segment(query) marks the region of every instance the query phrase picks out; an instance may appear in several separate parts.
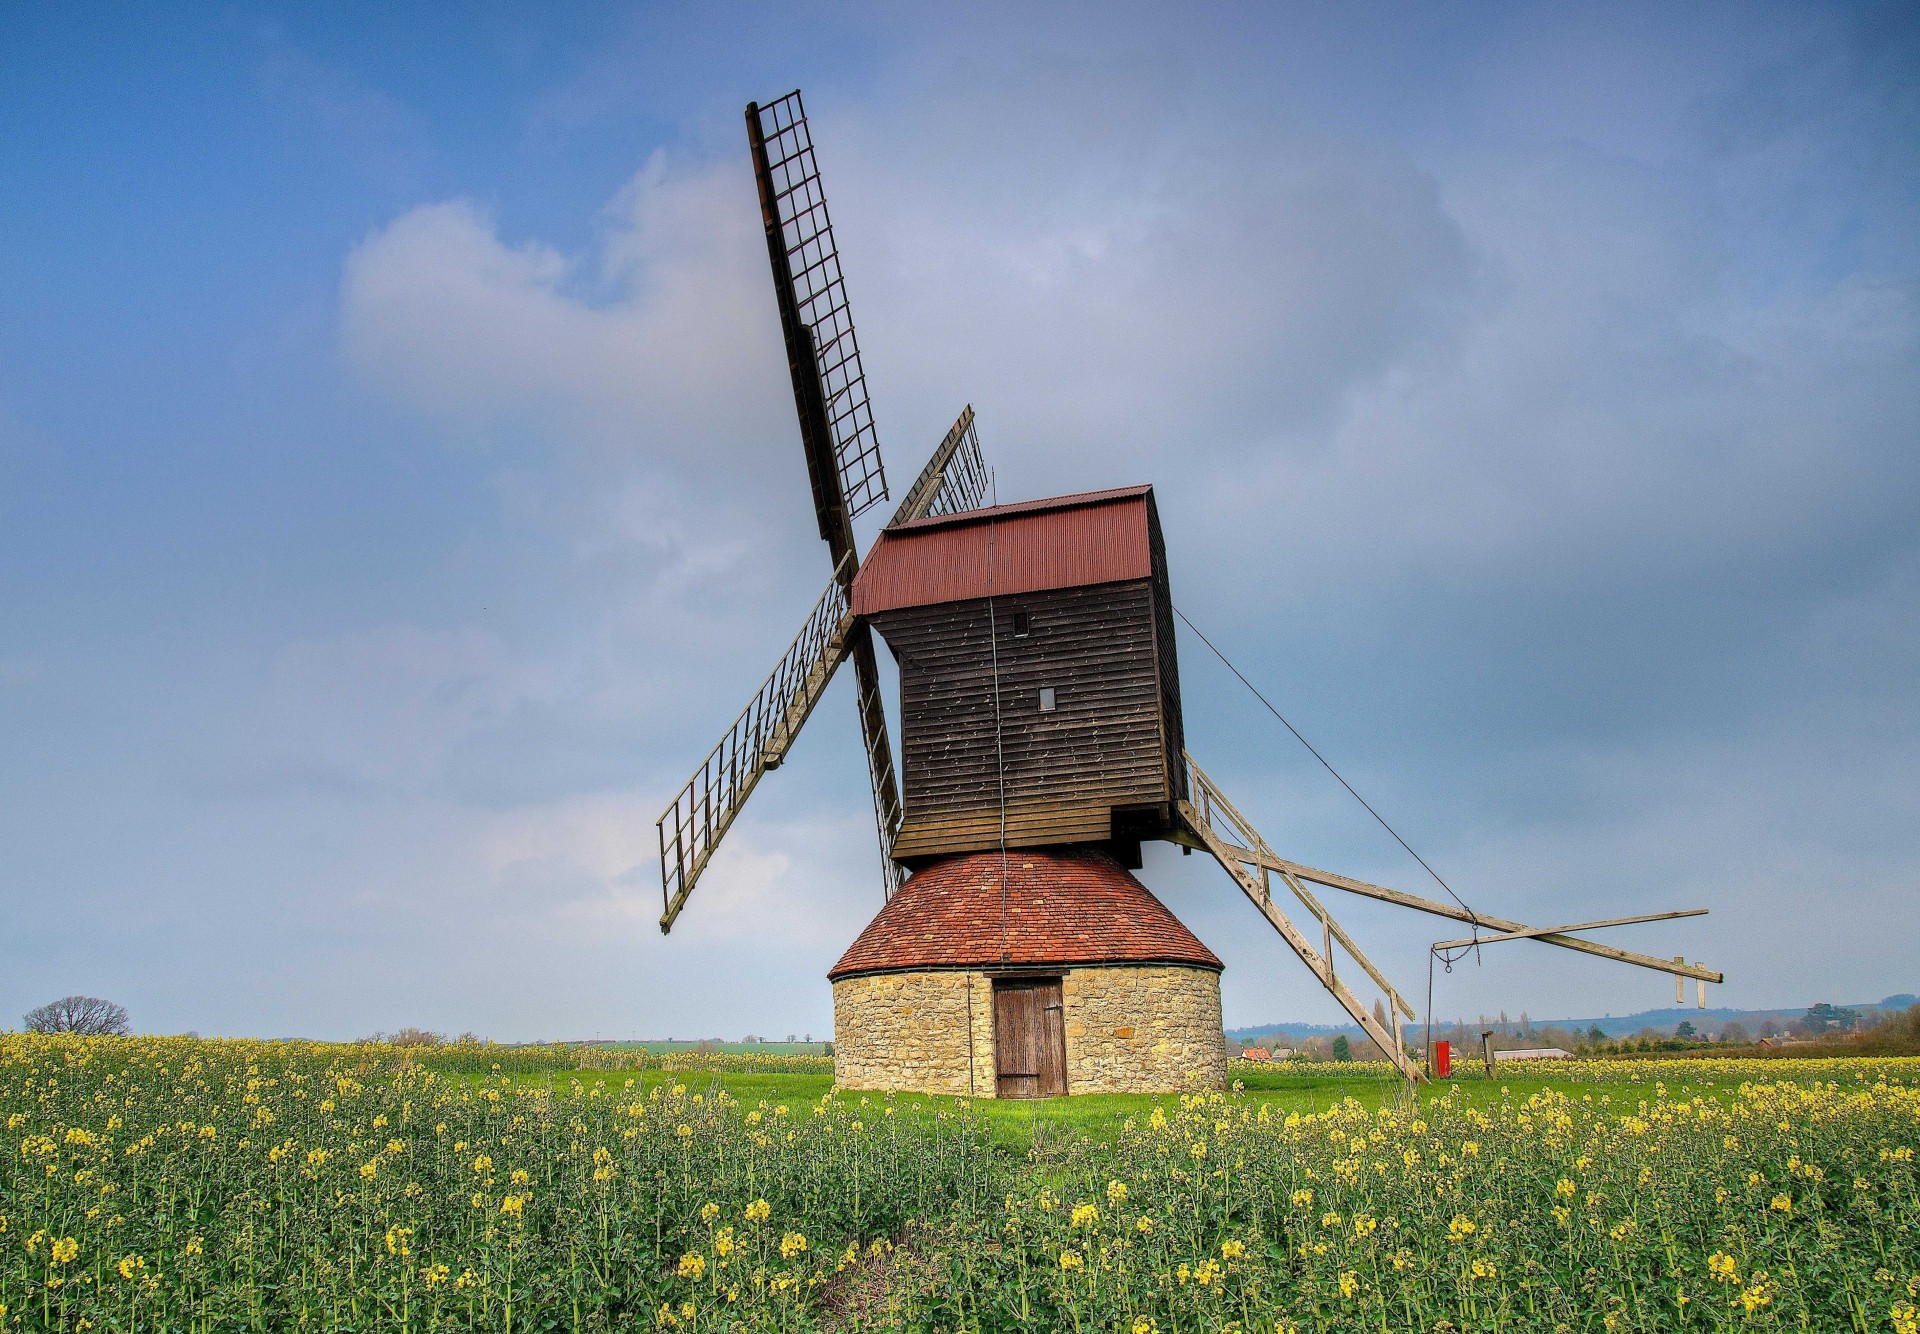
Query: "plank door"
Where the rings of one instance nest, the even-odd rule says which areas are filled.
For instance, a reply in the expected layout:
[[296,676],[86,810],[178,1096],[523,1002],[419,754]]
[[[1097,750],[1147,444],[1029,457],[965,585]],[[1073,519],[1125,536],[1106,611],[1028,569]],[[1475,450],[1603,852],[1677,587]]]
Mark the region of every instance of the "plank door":
[[1032,1098],[1064,1095],[1066,1088],[1062,986],[1059,978],[998,980],[994,983],[997,1096],[1004,1098]]

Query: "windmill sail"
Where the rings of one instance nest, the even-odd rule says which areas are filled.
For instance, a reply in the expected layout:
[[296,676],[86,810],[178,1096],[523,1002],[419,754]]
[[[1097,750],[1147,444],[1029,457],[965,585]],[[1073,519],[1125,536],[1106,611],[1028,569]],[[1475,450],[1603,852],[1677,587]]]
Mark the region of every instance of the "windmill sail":
[[986,496],[989,479],[977,435],[973,409],[968,405],[944,438],[896,511],[889,526],[896,526],[916,519],[980,508]]
[[887,497],[887,486],[835,241],[800,92],[796,91],[772,103],[747,107],[747,121],[780,313],[823,539],[836,543],[837,529]]
[[658,820],[664,903],[661,930],[668,932],[722,839],[764,772],[779,766],[860,632],[850,611],[845,582],[838,571],[777,666]]

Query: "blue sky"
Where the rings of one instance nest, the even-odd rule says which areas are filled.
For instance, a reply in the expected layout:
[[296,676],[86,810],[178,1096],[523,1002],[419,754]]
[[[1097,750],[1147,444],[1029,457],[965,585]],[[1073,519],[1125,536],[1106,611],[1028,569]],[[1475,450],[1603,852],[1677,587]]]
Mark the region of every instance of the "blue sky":
[[[878,906],[864,779],[844,683],[754,803],[672,938],[660,938],[652,819],[776,657],[828,573],[811,521],[744,147],[741,106],[805,87],[892,475],[910,477],[964,402],[974,403],[1003,500],[1151,480],[1168,526],[1175,596],[1476,907],[1539,922],[1707,905],[1707,920],[1619,932],[1621,942],[1725,968],[1718,1004],[1853,1001],[1915,988],[1920,759],[1919,26],[1904,6],[1275,6],[770,10],[501,6],[22,8],[0,12],[0,944],[0,1017],[77,989],[117,998],[146,1030],[345,1036],[412,1023],[500,1037],[826,1032],[826,969]],[[1181,646],[1191,746],[1277,846],[1307,861],[1420,890],[1415,867],[1191,640]],[[1225,959],[1228,1022],[1331,1019],[1333,1007],[1217,870],[1157,849],[1143,876]],[[1627,1013],[1670,996],[1666,980],[1516,944],[1442,980],[1438,1012]],[[1442,923],[1354,904],[1348,925],[1414,991]]]

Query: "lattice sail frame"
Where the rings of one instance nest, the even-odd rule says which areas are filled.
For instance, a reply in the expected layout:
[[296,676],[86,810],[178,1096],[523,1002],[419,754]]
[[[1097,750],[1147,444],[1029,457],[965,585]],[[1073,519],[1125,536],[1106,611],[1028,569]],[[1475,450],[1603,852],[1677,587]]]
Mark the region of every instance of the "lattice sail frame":
[[838,571],[776,667],[658,820],[663,892],[662,932],[668,931],[725,833],[764,772],[779,766],[847,652],[855,622],[850,610],[847,585]]
[[897,509],[888,526],[895,526],[924,517],[945,515],[981,508],[991,482],[978,439],[973,409],[968,405],[943,439]]
[[792,276],[793,291],[800,321],[810,330],[844,502],[850,517],[856,517],[887,498],[887,488],[854,326],[851,318],[835,238],[799,90],[758,108],[759,127],[765,143],[772,198]]

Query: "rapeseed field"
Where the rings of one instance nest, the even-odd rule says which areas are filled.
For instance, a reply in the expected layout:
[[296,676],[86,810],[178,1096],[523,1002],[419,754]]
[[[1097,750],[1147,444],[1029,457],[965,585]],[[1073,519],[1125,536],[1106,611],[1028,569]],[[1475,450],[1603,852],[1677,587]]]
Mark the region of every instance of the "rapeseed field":
[[[1920,1060],[1575,1062],[1401,1096],[1305,1105],[1282,1090],[1195,1093],[1143,1104],[1110,1133],[1056,1133],[1011,1150],[978,1104],[847,1092],[781,1098],[780,1080],[820,1082],[819,1058],[673,1054],[680,1071],[636,1068],[565,1081],[530,1078],[563,1058],[487,1048],[433,1055],[372,1044],[0,1037],[0,1330],[1095,1330],[1112,1331],[1875,1330],[1920,1334]],[[738,1098],[724,1086],[734,1077],[777,1096]]]

